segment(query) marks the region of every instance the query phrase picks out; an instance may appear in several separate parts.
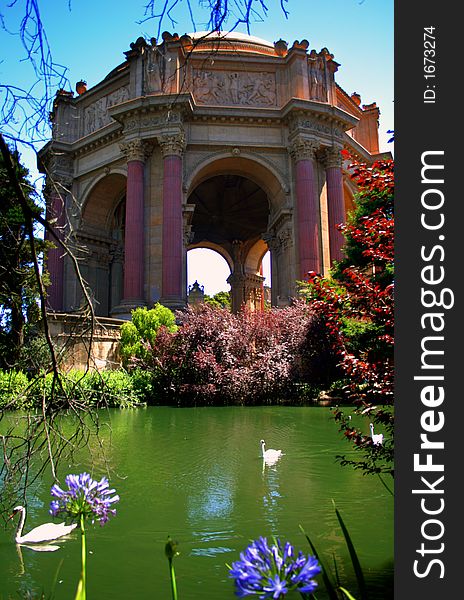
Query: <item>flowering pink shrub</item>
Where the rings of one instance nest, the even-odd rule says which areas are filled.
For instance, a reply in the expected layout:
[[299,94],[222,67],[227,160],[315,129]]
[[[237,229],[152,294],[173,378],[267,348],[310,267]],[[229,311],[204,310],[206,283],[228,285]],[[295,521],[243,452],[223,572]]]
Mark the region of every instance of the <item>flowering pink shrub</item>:
[[293,306],[261,312],[244,311],[236,316],[226,309],[220,309],[204,304],[177,314],[180,325],[177,331],[169,333],[164,327],[147,347],[147,358],[133,362],[152,372],[163,401],[171,403],[175,401],[180,404],[260,404],[289,399],[296,395],[295,383],[321,384],[330,379],[335,368],[335,359],[325,326],[305,302],[298,301]]

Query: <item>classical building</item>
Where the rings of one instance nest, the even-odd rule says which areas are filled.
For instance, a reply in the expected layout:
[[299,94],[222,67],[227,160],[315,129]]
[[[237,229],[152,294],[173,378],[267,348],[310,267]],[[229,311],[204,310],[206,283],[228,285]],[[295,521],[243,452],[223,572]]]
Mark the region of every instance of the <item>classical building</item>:
[[[335,226],[343,221],[352,203],[353,187],[343,168],[342,149],[370,163],[379,155],[377,104],[362,105],[358,94],[347,95],[334,80],[339,65],[327,49],[311,50],[306,40],[289,45],[281,40],[274,43],[239,33],[182,35],[164,33],[160,43],[139,38],[125,54],[126,60],[110,72],[101,82],[88,89],[83,81],[76,87],[78,95],[63,90],[57,94],[52,114],[53,138],[40,152],[40,163],[47,176],[46,192],[48,217],[55,219],[56,230],[73,251],[99,316],[128,319],[132,308],[159,302],[174,309],[187,304],[186,251],[199,247],[214,249],[229,263],[233,309],[245,304],[262,307],[262,257],[270,249],[272,278],[271,304],[285,306],[296,293],[296,282],[309,271],[326,273],[332,261],[340,258],[343,238]],[[52,311],[70,313],[82,306],[82,291],[73,260],[58,246],[47,259],[50,276],[49,306]]]

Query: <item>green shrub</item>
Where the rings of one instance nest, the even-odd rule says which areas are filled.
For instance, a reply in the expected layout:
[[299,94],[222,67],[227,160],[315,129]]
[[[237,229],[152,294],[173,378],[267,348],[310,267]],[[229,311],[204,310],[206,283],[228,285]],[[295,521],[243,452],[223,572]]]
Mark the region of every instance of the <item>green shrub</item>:
[[35,375],[48,368],[51,363],[51,352],[44,334],[35,330],[31,335],[28,336],[23,347],[21,349],[18,364],[18,368],[24,371],[29,375]]
[[145,307],[138,308],[132,311],[132,321],[122,324],[120,342],[121,354],[124,365],[128,365],[131,360],[136,359],[145,360],[150,352],[146,347],[152,345],[160,328],[165,327],[168,331],[173,332],[177,330],[174,313],[169,309],[158,303],[150,310]]
[[91,385],[91,390],[97,404],[103,403],[107,406],[125,408],[131,407],[140,403],[140,398],[136,391],[131,375],[126,370],[112,370],[110,371],[104,371],[99,373],[95,371],[90,374],[89,381]]
[[134,391],[139,401],[151,405],[155,405],[160,403],[160,397],[159,386],[153,373],[144,369],[136,368],[130,371],[130,375]]
[[143,400],[144,394],[140,386],[137,390],[129,373],[123,370],[106,371],[100,372],[71,370],[60,374],[56,380],[53,373],[43,374],[30,379],[22,372],[11,371],[11,372],[0,371],[0,408],[23,409],[27,410],[41,407],[44,397],[47,404],[53,400],[54,406],[64,408],[68,407],[70,398],[77,406],[88,407],[110,407],[125,408],[139,405]]
[[29,400],[27,393],[27,390],[29,383],[27,376],[22,372],[13,370],[9,371],[0,370],[0,409],[10,408],[13,409],[17,409],[28,408]]
[[348,350],[353,353],[362,353],[366,348],[371,350],[375,349],[378,350],[379,344],[377,340],[383,335],[383,327],[368,320],[363,320],[352,318],[344,318],[342,321],[342,325],[341,330],[346,339],[346,346]]

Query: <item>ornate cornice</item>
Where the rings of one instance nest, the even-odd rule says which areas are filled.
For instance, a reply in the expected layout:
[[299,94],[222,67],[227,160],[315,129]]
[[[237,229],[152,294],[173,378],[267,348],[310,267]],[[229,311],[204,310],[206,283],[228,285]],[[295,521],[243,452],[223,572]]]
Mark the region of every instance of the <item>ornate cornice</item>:
[[74,171],[74,165],[72,155],[70,152],[61,148],[56,148],[51,144],[40,158],[42,172],[46,173],[46,185],[44,191],[45,196],[55,193],[61,195],[69,191],[72,187]]
[[163,158],[170,156],[182,156],[184,152],[186,145],[185,135],[183,131],[172,134],[164,134],[158,137],[158,142],[160,146]]
[[90,134],[84,138],[82,138],[72,145],[73,155],[77,157],[98,150],[98,149],[123,139],[121,133],[121,127],[119,123],[111,123],[113,124],[107,125],[97,132]]
[[71,193],[72,186],[73,180],[72,176],[54,175],[49,174],[46,178],[46,183],[43,189],[43,194],[45,198],[50,199],[53,197],[60,197],[64,199],[67,195]]
[[149,142],[144,141],[140,139],[136,139],[128,141],[118,144],[121,150],[125,156],[128,162],[133,161],[137,161],[144,162],[150,155],[153,149],[153,145]]
[[315,159],[315,155],[320,145],[314,140],[305,139],[300,137],[296,137],[290,142],[290,146],[288,147],[288,151],[294,161],[297,162],[301,160]]

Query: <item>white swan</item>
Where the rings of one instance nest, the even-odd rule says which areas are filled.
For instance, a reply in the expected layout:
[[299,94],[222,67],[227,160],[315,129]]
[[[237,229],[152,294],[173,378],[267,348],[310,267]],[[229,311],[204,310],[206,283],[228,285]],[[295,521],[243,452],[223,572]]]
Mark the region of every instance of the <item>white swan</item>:
[[266,450],[265,447],[265,442],[266,441],[262,440],[260,441],[261,447],[261,451],[263,460],[267,463],[275,463],[282,455],[282,451],[280,450],[270,449]]
[[35,528],[23,536],[22,533],[26,517],[26,508],[20,505],[14,508],[10,518],[14,517],[19,512],[21,515],[16,532],[15,538],[16,544],[33,544],[45,542],[57,539],[69,533],[78,526],[76,524],[67,525],[64,523],[57,524],[53,523],[46,523]]
[[370,423],[370,429],[372,441],[374,445],[382,445],[383,443],[383,434],[375,434],[374,431],[374,427],[372,423]]

